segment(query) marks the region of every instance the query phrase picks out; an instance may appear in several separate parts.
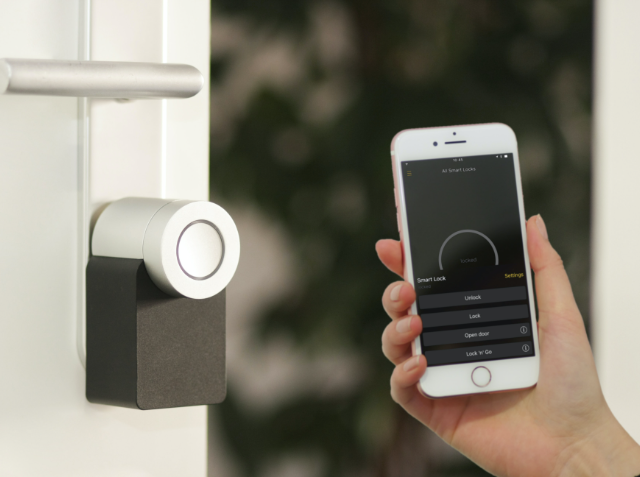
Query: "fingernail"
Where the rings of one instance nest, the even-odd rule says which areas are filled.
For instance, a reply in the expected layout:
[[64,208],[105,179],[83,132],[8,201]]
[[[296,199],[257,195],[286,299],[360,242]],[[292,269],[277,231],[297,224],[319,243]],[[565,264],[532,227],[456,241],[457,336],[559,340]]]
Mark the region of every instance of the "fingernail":
[[409,359],[408,361],[404,363],[403,367],[404,371],[408,372],[409,371],[415,368],[419,365],[420,359],[420,355],[419,355]]
[[399,333],[405,333],[411,330],[411,323],[412,317],[408,317],[402,319],[397,322],[396,327],[396,331]]
[[390,297],[390,299],[393,301],[398,301],[399,299],[400,292],[402,287],[402,284],[400,284],[391,290]]
[[547,231],[546,226],[540,214],[536,217],[536,224],[538,229],[540,233],[544,238],[548,240],[548,235]]

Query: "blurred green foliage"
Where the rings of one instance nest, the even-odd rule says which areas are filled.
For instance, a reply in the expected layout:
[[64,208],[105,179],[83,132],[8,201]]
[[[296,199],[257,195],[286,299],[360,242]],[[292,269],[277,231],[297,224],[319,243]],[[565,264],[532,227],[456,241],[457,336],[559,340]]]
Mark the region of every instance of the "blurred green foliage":
[[[289,82],[265,81],[257,86],[240,110],[212,133],[211,188],[228,203],[253,203],[289,233],[300,272],[295,293],[264,313],[260,322],[261,339],[284,332],[306,353],[328,353],[345,346],[358,351],[368,370],[348,395],[307,396],[258,415],[242,407],[230,386],[227,402],[212,409],[245,476],[258,476],[267,461],[281,455],[299,452],[321,456],[323,475],[423,476],[428,475],[486,475],[482,470],[462,459],[453,464],[425,458],[426,452],[407,437],[421,431],[389,398],[388,383],[392,368],[380,351],[380,336],[388,320],[380,305],[381,292],[395,277],[378,262],[373,247],[378,238],[397,237],[389,147],[394,134],[406,128],[502,121],[512,127],[519,139],[526,213],[544,215],[552,241],[565,260],[582,313],[588,319],[591,70],[592,66],[592,3],[584,0],[531,1],[479,0],[335,0],[331,2],[290,0],[213,0],[213,19],[241,22],[247,35],[254,37],[255,48],[282,39],[290,44],[300,72],[290,75]],[[227,91],[238,61],[239,50],[231,48],[212,57],[212,88]],[[332,33],[339,23],[347,28]]]

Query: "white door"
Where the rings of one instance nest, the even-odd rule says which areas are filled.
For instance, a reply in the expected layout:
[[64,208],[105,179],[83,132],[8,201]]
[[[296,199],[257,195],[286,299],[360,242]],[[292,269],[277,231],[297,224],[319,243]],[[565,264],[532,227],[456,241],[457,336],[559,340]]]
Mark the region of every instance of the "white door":
[[640,322],[638,300],[640,257],[638,246],[640,231],[640,189],[637,184],[640,173],[640,155],[637,137],[640,126],[640,30],[637,26],[640,10],[640,2],[618,0],[610,1],[601,0],[596,3],[596,14],[594,130],[595,136],[593,179],[594,192],[593,209],[593,260],[591,285],[592,301],[592,342],[605,397],[614,414],[636,441],[640,442],[640,415],[638,408],[640,389],[640,361],[638,341]]
[[[205,89],[189,100],[153,100],[125,103],[106,100],[91,102],[87,114],[92,130],[90,176],[84,176],[78,118],[84,112],[75,98],[0,95],[0,381],[0,476],[206,476],[206,407],[150,411],[138,411],[87,403],[84,394],[85,374],[77,346],[78,321],[82,300],[82,267],[86,252],[81,211],[83,187],[88,187],[89,213],[107,201],[130,195],[208,200],[208,91],[210,8],[207,0],[76,0],[22,0],[0,2],[0,58],[79,59],[90,52],[91,60],[185,63],[195,66],[205,75]],[[129,110],[145,118],[130,124],[117,119],[130,116]],[[83,28],[88,40],[83,51]]]

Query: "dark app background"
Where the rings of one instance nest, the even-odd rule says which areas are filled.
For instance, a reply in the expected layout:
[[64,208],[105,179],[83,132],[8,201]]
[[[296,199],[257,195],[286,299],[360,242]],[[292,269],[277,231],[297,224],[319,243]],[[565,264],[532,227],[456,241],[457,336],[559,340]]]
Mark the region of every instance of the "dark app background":
[[[423,336],[423,349],[430,365],[436,365],[533,355],[530,330],[505,338],[504,330],[510,331],[520,327],[495,328],[491,327],[519,324],[530,327],[530,317],[499,312],[498,308],[528,303],[526,290],[527,286],[516,184],[516,178],[512,154],[492,155],[403,162],[401,166],[416,291],[418,295],[418,308],[426,327]],[[431,339],[445,334],[427,336],[424,334],[463,329],[459,343],[451,343],[451,332],[445,345]],[[478,356],[461,348],[478,349],[478,339],[481,345],[495,346]],[[513,355],[514,346],[497,346],[522,341],[525,350]],[[429,323],[430,315],[438,317],[438,326],[434,327]],[[469,317],[480,316],[461,323],[461,317],[467,310]],[[461,294],[460,292],[477,292],[495,288],[494,292]],[[455,292],[443,301],[442,297],[431,296]],[[437,352],[460,348],[457,352],[439,353]],[[497,321],[489,321],[491,316],[501,316]],[[471,338],[464,338],[467,327]],[[512,287],[521,287],[515,293]]]

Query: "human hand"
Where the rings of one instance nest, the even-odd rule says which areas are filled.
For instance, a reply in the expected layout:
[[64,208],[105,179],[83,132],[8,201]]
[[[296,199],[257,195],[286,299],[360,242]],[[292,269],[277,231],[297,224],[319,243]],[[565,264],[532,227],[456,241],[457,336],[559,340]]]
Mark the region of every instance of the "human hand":
[[[519,391],[478,394],[434,400],[424,397],[418,389],[418,382],[428,366],[424,355],[412,356],[411,343],[422,331],[421,317],[408,315],[416,296],[412,285],[406,282],[395,282],[388,286],[383,295],[383,307],[392,319],[382,335],[383,353],[396,367],[391,378],[391,395],[408,413],[430,428],[444,440],[491,473],[500,476],[535,476],[586,475],[631,477],[640,474],[640,448],[616,420],[603,397],[585,328],[560,257],[550,244],[542,217],[534,216],[527,223],[527,239],[531,266],[535,274],[539,316],[540,374],[537,386]],[[381,240],[376,245],[378,256],[389,269],[402,277],[404,270],[402,243],[392,240]]]

